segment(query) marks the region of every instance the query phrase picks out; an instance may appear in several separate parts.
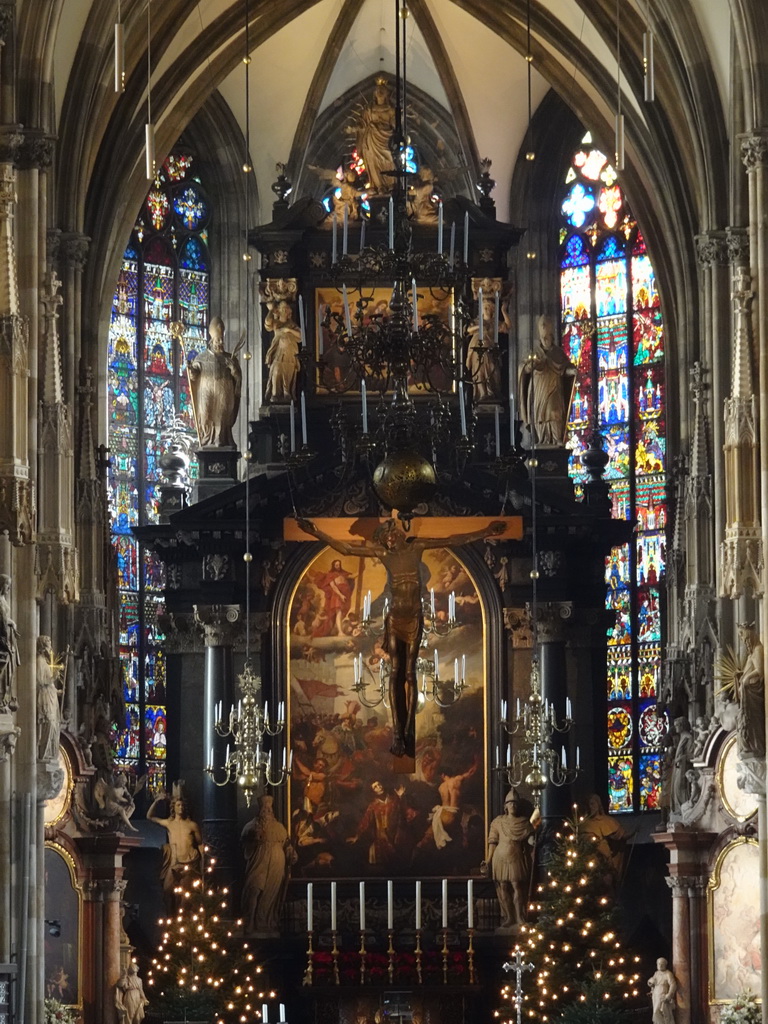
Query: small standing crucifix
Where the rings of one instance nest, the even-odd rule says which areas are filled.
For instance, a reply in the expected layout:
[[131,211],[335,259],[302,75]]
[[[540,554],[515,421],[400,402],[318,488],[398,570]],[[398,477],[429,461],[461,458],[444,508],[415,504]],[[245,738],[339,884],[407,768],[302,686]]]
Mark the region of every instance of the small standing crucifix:
[[503,968],[506,972],[514,972],[516,979],[514,1001],[515,1005],[517,1024],[521,1024],[522,1020],[522,1006],[523,1002],[522,979],[523,972],[535,970],[533,963],[523,963],[523,954],[519,946],[515,946],[513,960],[504,963]]

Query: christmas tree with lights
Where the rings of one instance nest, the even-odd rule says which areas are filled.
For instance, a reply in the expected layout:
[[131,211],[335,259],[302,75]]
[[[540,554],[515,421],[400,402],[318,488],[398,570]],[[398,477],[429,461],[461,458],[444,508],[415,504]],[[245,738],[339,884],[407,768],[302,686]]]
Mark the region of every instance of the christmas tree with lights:
[[535,985],[524,1005],[524,1015],[545,1022],[559,1021],[565,1024],[617,1024],[625,1011],[638,1004],[639,958],[622,949],[616,930],[616,909],[612,891],[614,876],[611,863],[598,849],[599,838],[581,828],[579,818],[566,821],[562,831],[557,833],[545,880],[538,885],[536,899],[529,909],[535,922],[524,926],[525,953],[535,964]]
[[228,889],[213,883],[214,860],[209,858],[202,878],[194,872],[185,875],[174,893],[177,910],[170,916],[158,919],[162,934],[158,950],[147,972],[147,992],[152,1016],[168,1020],[209,1020],[221,1024],[250,1024],[260,1018],[262,1003],[276,996],[267,987],[253,949],[241,935],[242,921],[229,918]]

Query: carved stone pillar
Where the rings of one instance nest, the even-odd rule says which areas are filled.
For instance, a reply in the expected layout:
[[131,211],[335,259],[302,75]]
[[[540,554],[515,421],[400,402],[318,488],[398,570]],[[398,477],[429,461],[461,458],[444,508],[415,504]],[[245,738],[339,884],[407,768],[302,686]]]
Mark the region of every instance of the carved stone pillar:
[[669,876],[666,880],[672,894],[673,935],[672,940],[672,968],[679,984],[676,1024],[689,1024],[707,1019],[708,961],[706,955],[706,917],[703,900],[707,882],[707,863],[711,846],[716,837],[714,833],[696,831],[679,824],[673,824],[666,833],[653,833],[653,840],[666,846],[670,853]]
[[74,408],[77,373],[82,353],[82,279],[89,252],[90,238],[78,233],[62,233],[58,238],[58,258],[63,286],[64,306],[61,329],[62,351],[62,368],[65,391],[65,400]]
[[[205,671],[204,684],[203,737],[204,761],[208,762],[210,749],[213,748],[213,763],[215,767],[223,765],[227,746],[232,749],[234,739],[218,737],[215,731],[216,705],[220,702],[225,718],[235,700],[232,650],[235,629],[240,617],[239,605],[196,605],[195,618],[203,633],[205,644]],[[219,786],[206,774],[203,780],[203,835],[220,868],[225,870],[232,867],[232,851],[236,848],[237,828],[237,791],[235,782]],[[219,769],[215,774],[219,779],[222,773]]]

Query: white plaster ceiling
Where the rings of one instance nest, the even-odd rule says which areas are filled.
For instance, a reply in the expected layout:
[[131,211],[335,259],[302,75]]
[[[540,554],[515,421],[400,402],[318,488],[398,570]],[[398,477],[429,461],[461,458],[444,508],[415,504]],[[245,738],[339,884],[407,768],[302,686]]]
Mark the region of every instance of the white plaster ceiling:
[[[523,55],[473,13],[471,0],[425,0],[442,43],[468,114],[478,154],[492,158],[499,216],[506,216],[510,179],[527,126],[527,66]],[[304,103],[325,45],[343,8],[343,0],[318,0],[253,50],[251,73],[251,147],[264,219],[273,201],[269,186],[274,179],[275,163],[288,160]],[[580,55],[589,52],[615,79],[616,57],[610,40],[604,39],[579,0],[535,0],[539,15],[575,44],[567,53],[542,38],[533,38],[546,56],[532,74],[532,95],[534,110],[549,88],[548,68],[555,67],[610,114],[610,97],[597,97],[594,83],[586,80]],[[319,105],[320,110],[377,70],[394,71],[394,21],[392,0],[365,0],[342,45]],[[187,50],[230,10],[244,10],[244,0],[201,0],[194,6],[179,4],[184,13],[154,65],[153,81],[184,61]],[[62,0],[53,51],[55,113],[59,117],[69,80],[77,71],[76,51],[93,0]],[[710,0],[691,0],[726,110],[729,90],[730,27],[727,3]],[[408,72],[410,80],[450,110],[441,72],[413,16],[408,27]],[[217,54],[212,50],[203,65],[188,68],[189,80],[210,75],[244,130],[245,126],[244,70],[241,60],[233,53],[222,77],[216,83],[209,69]],[[132,32],[146,34],[145,0],[122,0],[126,21]],[[255,28],[269,14],[289,7],[289,0],[271,0],[271,5],[251,0]],[[517,28],[524,27],[524,4],[498,4],[500,18],[517,9]],[[620,0],[627,10],[646,18],[647,0]],[[153,0],[152,11],[158,11],[167,0]],[[642,118],[643,104],[628,98]],[[21,0],[20,9],[28,8],[38,0]]]

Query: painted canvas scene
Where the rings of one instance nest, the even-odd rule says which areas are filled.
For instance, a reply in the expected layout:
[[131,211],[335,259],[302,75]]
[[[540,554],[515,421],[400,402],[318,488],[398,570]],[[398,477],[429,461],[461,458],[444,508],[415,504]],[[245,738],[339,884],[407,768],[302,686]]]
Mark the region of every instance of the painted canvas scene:
[[[383,614],[388,598],[385,569],[377,559],[342,556],[327,548],[314,559],[298,582],[289,611],[290,721],[294,766],[290,797],[292,833],[298,858],[293,877],[342,877],[351,873],[390,878],[395,872],[444,877],[477,871],[484,856],[486,818],[484,716],[485,692],[484,619],[478,590],[462,562],[449,549],[437,548],[423,554],[422,583],[428,614],[419,667],[419,710],[416,716],[416,773],[399,775],[390,748],[393,737],[390,712],[382,695],[382,677],[386,682],[388,667],[383,642]],[[466,682],[458,699],[452,704],[454,673]],[[448,685],[433,688],[436,650],[438,678]],[[455,627],[449,628],[449,606],[455,602]]]

